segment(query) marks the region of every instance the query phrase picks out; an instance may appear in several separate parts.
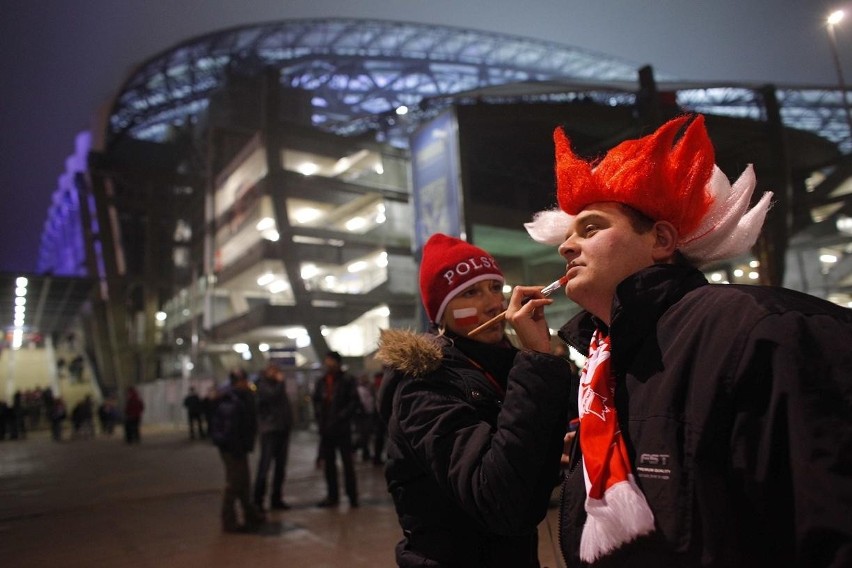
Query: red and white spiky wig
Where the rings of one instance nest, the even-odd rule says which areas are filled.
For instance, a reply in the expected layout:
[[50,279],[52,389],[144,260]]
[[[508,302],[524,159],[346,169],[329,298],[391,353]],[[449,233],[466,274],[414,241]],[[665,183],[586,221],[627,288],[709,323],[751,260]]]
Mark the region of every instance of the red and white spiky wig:
[[722,259],[734,257],[747,252],[757,239],[771,201],[772,193],[767,191],[752,209],[747,209],[757,180],[750,164],[733,186],[714,163],[714,150],[707,133],[702,115],[685,115],[667,122],[651,135],[621,143],[612,149],[596,165],[574,155],[563,129],[557,128],[554,133],[558,209],[539,212],[525,227],[533,240],[550,245],[559,245],[572,229],[573,217],[590,204],[600,202],[618,202],[633,207],[651,219],[668,221],[676,228],[679,236],[678,249],[690,262],[700,267]]

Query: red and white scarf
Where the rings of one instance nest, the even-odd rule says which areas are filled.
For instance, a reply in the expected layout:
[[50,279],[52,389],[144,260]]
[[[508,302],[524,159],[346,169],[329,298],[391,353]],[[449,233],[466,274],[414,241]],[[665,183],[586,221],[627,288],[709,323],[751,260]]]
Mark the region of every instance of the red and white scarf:
[[587,518],[581,538],[580,557],[584,562],[591,562],[641,535],[654,531],[654,518],[643,493],[636,484],[626,446],[621,435],[614,402],[615,382],[611,369],[610,339],[596,330],[590,343],[589,358],[581,374],[578,404],[581,423],[579,430],[583,469],[587,496],[585,503]]

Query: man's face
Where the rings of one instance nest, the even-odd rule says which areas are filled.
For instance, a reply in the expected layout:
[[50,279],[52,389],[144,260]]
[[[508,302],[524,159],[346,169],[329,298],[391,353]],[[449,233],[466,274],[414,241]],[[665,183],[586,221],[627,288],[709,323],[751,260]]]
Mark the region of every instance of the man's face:
[[565,287],[566,295],[596,316],[609,323],[612,303],[617,285],[628,276],[655,263],[653,253],[655,232],[638,233],[631,223],[631,219],[621,205],[612,202],[592,203],[576,216],[565,241],[559,246],[559,253],[568,261],[567,272],[568,281]]
[[340,366],[335,358],[330,356],[324,357],[324,364],[328,372],[335,372],[339,370]]

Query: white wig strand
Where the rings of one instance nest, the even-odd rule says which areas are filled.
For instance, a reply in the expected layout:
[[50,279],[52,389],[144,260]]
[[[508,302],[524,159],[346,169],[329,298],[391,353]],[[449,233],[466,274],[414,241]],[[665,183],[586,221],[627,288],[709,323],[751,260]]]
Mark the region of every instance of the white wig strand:
[[748,251],[755,243],[759,235],[768,210],[771,204],[772,192],[765,192],[759,202],[749,211],[748,208],[756,183],[753,167],[749,165],[732,187],[723,172],[716,165],[707,188],[714,199],[710,209],[697,229],[687,235],[682,236],[679,242],[679,248],[687,259],[699,267],[705,266],[713,262],[738,256]]
[[531,238],[537,242],[548,245],[557,246],[561,244],[567,237],[568,233],[572,228],[574,216],[570,215],[558,208],[555,209],[540,211],[534,214],[533,220],[523,224]]

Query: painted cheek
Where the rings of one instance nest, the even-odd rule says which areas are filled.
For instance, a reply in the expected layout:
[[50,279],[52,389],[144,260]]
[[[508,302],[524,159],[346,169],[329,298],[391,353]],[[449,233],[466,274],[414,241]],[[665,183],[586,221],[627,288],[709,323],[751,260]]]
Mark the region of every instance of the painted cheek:
[[455,309],[452,314],[455,321],[456,325],[462,327],[478,323],[479,318],[478,315],[478,310],[474,307],[467,308]]

